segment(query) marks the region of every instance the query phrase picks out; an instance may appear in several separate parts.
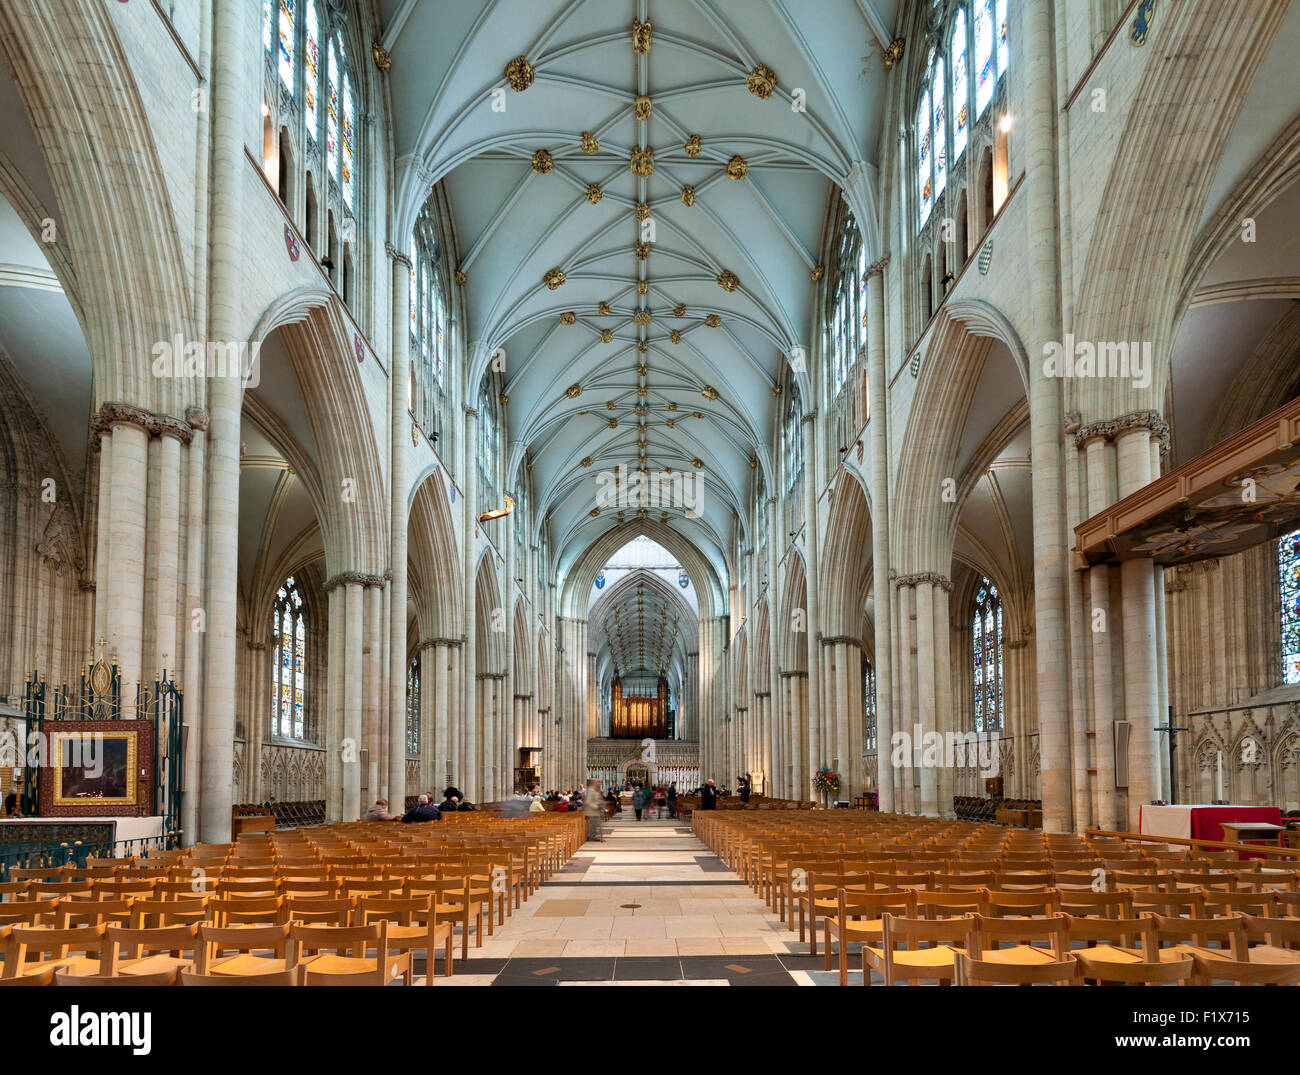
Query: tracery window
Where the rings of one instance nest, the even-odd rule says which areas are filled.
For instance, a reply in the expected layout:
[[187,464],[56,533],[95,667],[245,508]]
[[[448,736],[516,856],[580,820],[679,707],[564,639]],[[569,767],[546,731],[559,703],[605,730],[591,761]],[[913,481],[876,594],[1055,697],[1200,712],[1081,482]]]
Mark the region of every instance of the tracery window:
[[420,751],[420,695],[421,691],[420,662],[418,654],[408,663],[406,690],[406,751],[408,756],[417,757]]
[[797,384],[791,381],[788,386],[787,392],[788,400],[782,433],[783,453],[787,469],[787,491],[792,490],[803,471],[803,450],[802,425],[803,409]]
[[837,256],[835,285],[831,297],[830,329],[831,333],[832,381],[831,399],[835,398],[846,381],[861,349],[866,341],[866,248],[853,215],[848,213]]
[[439,244],[435,240],[432,222],[426,210],[422,210],[411,236],[410,245],[411,255],[409,313],[411,382],[408,392],[409,403],[413,414],[428,434],[443,426],[446,397],[445,378],[449,333],[446,287]]
[[304,601],[297,583],[291,575],[279,586],[273,608],[271,625],[274,642],[274,656],[272,672],[271,725],[274,736],[302,740],[306,738],[306,696],[307,630]]
[[996,733],[1003,729],[1004,702],[1003,693],[1003,623],[1001,598],[995,585],[988,578],[981,578],[976,595],[972,619],[972,660],[974,679],[974,730],[978,733]]
[[968,145],[971,124],[984,115],[1009,64],[1009,48],[1007,36],[1008,0],[968,0],[953,6],[946,34],[940,34],[926,61],[926,71],[914,114],[918,208],[918,227],[924,226],[945,186],[949,164],[960,160]]
[[878,727],[877,716],[876,679],[874,667],[871,661],[864,659],[864,717],[865,721],[864,736],[864,750],[869,752],[877,749],[877,731]]
[[[301,108],[301,134],[308,155],[318,146],[323,148],[325,174],[316,176],[316,182],[323,181],[327,216],[337,215],[341,219],[330,238],[327,253],[336,267],[330,272],[345,300],[351,302],[350,266],[360,262],[355,253],[357,185],[357,110],[356,80],[345,41],[346,18],[325,0],[263,0],[263,46],[284,90]],[[308,238],[315,234],[315,221],[307,221]],[[298,129],[282,117],[281,124]]]
[[1300,529],[1280,538],[1278,542],[1278,561],[1280,592],[1281,657],[1283,682],[1287,684],[1300,684]]

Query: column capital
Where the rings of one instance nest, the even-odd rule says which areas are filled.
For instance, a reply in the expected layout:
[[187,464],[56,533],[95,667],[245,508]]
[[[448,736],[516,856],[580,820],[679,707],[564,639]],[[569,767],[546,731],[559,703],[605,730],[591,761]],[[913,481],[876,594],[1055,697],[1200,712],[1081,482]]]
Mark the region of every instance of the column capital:
[[328,593],[338,586],[343,585],[357,585],[365,587],[373,586],[382,587],[385,581],[383,576],[351,571],[338,573],[325,582],[322,588],[324,592]]
[[402,251],[393,246],[390,242],[385,242],[385,251],[388,257],[393,261],[405,265],[408,270],[413,268],[412,258]]
[[1091,423],[1077,427],[1077,431],[1073,432],[1076,448],[1083,449],[1088,442],[1099,438],[1111,442],[1124,433],[1138,429],[1145,429],[1160,441],[1162,455],[1168,453],[1170,446],[1170,430],[1168,424],[1155,409],[1131,412],[1111,419]]
[[875,275],[879,275],[883,276],[884,269],[888,266],[890,259],[887,254],[866,267],[864,273],[864,277],[869,278]]
[[924,583],[935,585],[950,593],[953,589],[952,581],[942,575],[930,572],[924,572],[899,577],[894,580],[895,588],[901,588],[905,586],[913,586]]

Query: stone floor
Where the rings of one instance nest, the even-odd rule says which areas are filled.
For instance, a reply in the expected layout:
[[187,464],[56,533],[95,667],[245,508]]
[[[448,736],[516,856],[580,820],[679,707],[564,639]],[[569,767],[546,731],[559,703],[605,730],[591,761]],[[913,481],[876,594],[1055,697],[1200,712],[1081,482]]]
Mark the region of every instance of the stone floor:
[[[838,972],[825,972],[823,955],[813,956],[753,892],[682,823],[666,818],[637,821],[629,808],[605,823],[603,841],[590,841],[477,949],[471,942],[469,960],[455,960],[453,977],[434,976],[435,986],[506,985],[838,985]],[[861,983],[860,970],[850,972],[850,984]]]

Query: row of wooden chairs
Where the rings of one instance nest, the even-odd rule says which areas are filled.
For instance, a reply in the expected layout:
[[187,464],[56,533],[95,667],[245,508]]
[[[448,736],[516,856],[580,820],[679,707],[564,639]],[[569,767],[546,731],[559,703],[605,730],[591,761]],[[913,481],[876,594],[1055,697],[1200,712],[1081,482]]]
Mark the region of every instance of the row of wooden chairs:
[[[873,970],[881,975],[886,985],[918,980],[960,984],[1073,984],[1079,982],[1142,984],[1208,984],[1212,983],[1300,985],[1300,922],[1237,915],[1229,918],[1194,920],[1149,914],[1123,919],[1105,919],[1058,914],[1045,918],[995,918],[976,913],[942,919],[915,918],[883,911],[877,925],[845,926],[851,898],[845,893],[845,907],[837,919],[841,945],[840,984],[847,984],[846,942],[861,940],[863,985],[870,985]],[[828,969],[831,928],[827,932]],[[906,911],[905,901],[894,906]]]
[[195,925],[137,928],[109,924],[54,928],[6,926],[3,933],[7,961],[0,985],[14,985],[190,985],[386,985],[399,978],[408,986],[413,982],[413,952],[423,950],[426,957],[426,984],[432,984],[435,950],[444,947],[444,974],[453,973],[451,926],[437,920],[437,909],[426,899],[371,901],[362,908],[363,922],[352,926],[319,925],[296,922],[234,927]]

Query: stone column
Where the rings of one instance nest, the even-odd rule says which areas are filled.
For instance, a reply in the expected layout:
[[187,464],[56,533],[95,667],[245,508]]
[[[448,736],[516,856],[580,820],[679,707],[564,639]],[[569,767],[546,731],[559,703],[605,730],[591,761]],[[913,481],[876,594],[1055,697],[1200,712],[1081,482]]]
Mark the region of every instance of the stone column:
[[328,603],[328,625],[326,676],[326,699],[323,744],[325,748],[326,822],[338,822],[344,815],[343,770],[341,748],[344,732],[345,633],[346,627],[345,595],[343,587],[330,580],[325,587]]
[[345,615],[344,632],[345,639],[343,656],[344,666],[343,701],[342,781],[343,795],[341,821],[357,821],[361,815],[361,774],[360,753],[365,741],[363,730],[364,608],[364,588],[361,582],[347,581],[343,586]]
[[[101,543],[106,537],[109,544],[108,575],[98,583],[106,601],[106,638],[117,656],[121,677],[121,695],[124,704],[133,706],[143,671],[143,635],[147,501],[147,456],[149,436],[145,426],[146,414],[121,405],[101,412],[110,424],[112,447],[110,459],[111,515],[101,517]],[[230,672],[233,680],[233,646]]]
[[[398,779],[404,790],[406,762],[405,718],[405,660],[402,665],[399,717],[392,756],[384,758],[382,748],[389,738],[384,735],[380,719],[382,708],[383,637],[391,626],[383,616],[383,590],[381,580],[367,582],[363,591],[364,615],[363,686],[362,712],[364,723],[362,735],[368,751],[367,771],[362,777],[369,801],[389,792],[395,771],[401,774]],[[359,797],[358,806],[362,817],[369,804]]]
[[915,601],[916,647],[917,729],[921,735],[914,735],[913,749],[919,748],[920,782],[920,813],[935,817],[938,812],[938,787],[937,770],[928,758],[928,752],[924,749],[927,735],[938,730],[934,669],[937,663],[936,628],[934,613],[933,583],[928,579],[920,578],[914,587]]
[[[1123,608],[1123,663],[1125,716],[1130,722],[1128,805],[1129,831],[1136,831],[1140,806],[1158,798],[1159,768],[1156,726],[1159,697],[1155,648],[1157,640],[1155,570],[1152,560],[1136,559],[1122,562],[1120,568]],[[1150,482],[1150,431],[1134,424],[1116,436],[1118,494],[1121,499]]]
[[[915,611],[915,587],[904,578],[897,581],[897,611],[899,623],[899,657],[897,683],[899,702],[896,719],[896,731],[906,735],[901,740],[915,748],[914,697],[914,673],[916,666],[916,644],[917,617]],[[913,774],[914,756],[912,748],[900,751],[901,768],[896,771],[895,807],[898,812],[919,813],[916,800]]]
[[[1095,768],[1093,814],[1096,823],[1103,828],[1121,832],[1124,825],[1115,784],[1113,673],[1112,632],[1121,624],[1112,614],[1110,595],[1111,579],[1110,568],[1103,563],[1087,570],[1089,607],[1085,609],[1090,639],[1093,754]],[[1110,487],[1110,450],[1102,436],[1089,437],[1084,444],[1087,479],[1087,511],[1090,516],[1105,509],[1114,499]]]
[[[186,533],[186,601],[187,619],[183,626],[184,640],[183,686],[185,691],[185,748],[182,805],[181,810],[182,844],[190,847],[199,839],[200,757],[200,715],[204,699],[203,682],[203,632],[196,629],[195,614],[202,607],[204,590],[205,464],[207,413],[199,408],[189,408],[186,418],[194,432],[188,449],[188,491]],[[97,568],[97,580],[103,579]]]
[[1045,374],[1041,360],[1046,343],[1061,340],[1058,280],[1055,154],[1057,147],[1054,124],[1057,105],[1053,65],[1056,54],[1052,41],[1049,4],[1027,4],[1022,11],[1024,75],[1023,98],[1028,104],[1024,127],[1025,196],[1027,200],[1029,329],[1025,343],[1030,359],[1029,399],[1031,434],[1034,564],[1034,603],[1037,692],[1044,831],[1063,832],[1072,829],[1071,813],[1068,670],[1068,641],[1065,631],[1067,556],[1061,471],[1062,406],[1060,381]]
[[[407,405],[410,376],[408,329],[411,261],[408,254],[387,243],[385,248],[391,264],[390,352],[390,410],[389,414],[390,450],[389,528],[390,616],[388,627],[388,721],[387,793],[391,812],[399,812],[405,800],[405,695],[407,654],[408,548],[409,513],[407,509],[408,481],[406,463],[411,421]],[[422,767],[421,778],[427,785],[430,776]],[[428,683],[424,678],[422,664],[422,695]]]
[[[951,649],[952,635],[949,599],[951,584],[947,579],[937,580],[933,590],[935,642],[935,662],[934,669],[937,730],[943,736],[956,731],[955,716],[952,693],[952,656]],[[937,808],[940,816],[952,817],[955,773],[945,753],[942,767],[939,771]]]
[[154,605],[152,612],[154,645],[157,652],[146,656],[145,667],[151,667],[154,662],[175,670],[179,662],[177,619],[179,604],[179,584],[180,522],[184,506],[181,502],[181,448],[183,439],[188,439],[189,433],[180,422],[160,423],[157,439],[150,442],[150,452],[157,456],[158,501],[154,525],[156,532],[156,567],[152,573]]
[[[471,800],[482,795],[477,780],[480,740],[477,733],[480,694],[478,682],[476,591],[479,525],[477,468],[474,454],[477,443],[478,411],[466,405],[463,409],[464,431],[461,441],[461,470],[464,493],[465,560],[463,581],[464,639],[462,662],[462,687],[464,695],[460,725],[460,787]],[[477,400],[476,386],[467,387],[472,399]],[[473,369],[475,358],[471,352],[470,363]]]
[[[235,703],[235,645],[238,617],[238,573],[234,551],[238,546],[242,382],[238,377],[217,374],[206,379],[210,425],[208,442],[207,581],[204,692],[204,708],[201,720],[202,764],[201,838],[207,842],[229,842],[231,829]],[[214,222],[209,235],[210,280],[208,340],[237,342],[245,323],[242,282],[247,270],[240,226],[246,215],[245,183],[250,171],[243,151],[249,116],[254,116],[260,81],[251,79],[252,58],[260,55],[253,7],[238,0],[221,0],[214,11],[211,109],[210,200],[206,215]]]

